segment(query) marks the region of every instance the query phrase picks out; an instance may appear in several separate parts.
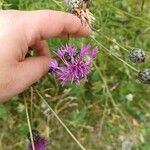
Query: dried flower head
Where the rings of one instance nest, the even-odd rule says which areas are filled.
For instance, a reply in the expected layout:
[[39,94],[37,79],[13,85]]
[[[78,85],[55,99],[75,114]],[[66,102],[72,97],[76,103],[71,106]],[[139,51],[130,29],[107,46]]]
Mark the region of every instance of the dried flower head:
[[141,71],[138,73],[138,78],[142,83],[146,84],[150,84],[150,69],[145,69]]
[[141,63],[145,62],[146,58],[146,54],[142,49],[136,48],[132,50],[129,55],[130,60],[135,63]]
[[89,2],[90,4],[89,0],[65,0],[65,4],[66,3],[68,7],[70,12],[75,15],[79,17],[80,18],[82,23],[86,23],[90,25],[91,27],[92,21],[93,23],[95,19],[93,15],[89,10]]
[[[38,131],[34,129],[32,131],[33,139],[34,143],[35,142],[39,139],[40,139],[40,136]],[[31,141],[30,137],[30,133],[29,132],[27,136],[29,140],[30,141]]]
[[80,52],[73,46],[66,46],[57,50],[56,55],[60,58],[63,63],[63,64],[59,66],[56,60],[52,60],[49,65],[50,65],[50,72],[55,73],[59,81],[60,80],[62,84],[63,85],[68,82],[72,82],[79,83],[83,78],[84,80],[86,79],[88,74],[90,73],[92,60],[96,57],[96,55],[98,52],[98,48],[94,48],[91,52],[90,50],[91,46],[89,45],[85,45],[87,46],[82,47],[80,51]]
[[[47,140],[40,136],[38,131],[36,130],[32,130],[33,139],[34,143],[35,150],[46,150],[47,144]],[[28,138],[30,142],[28,146],[27,150],[33,150],[30,138],[30,134],[28,134]]]

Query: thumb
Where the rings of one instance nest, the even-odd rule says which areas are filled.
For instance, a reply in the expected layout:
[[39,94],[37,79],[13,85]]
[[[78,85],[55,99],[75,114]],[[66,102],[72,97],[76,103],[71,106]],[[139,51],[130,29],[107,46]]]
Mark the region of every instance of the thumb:
[[45,56],[39,56],[37,57],[31,57],[27,58],[22,62],[19,64],[18,70],[19,72],[17,74],[17,78],[20,79],[20,85],[22,82],[22,86],[29,86],[34,83],[38,81],[41,77],[47,73],[49,69],[49,64],[50,58],[49,58]]
[[[3,81],[4,78],[4,83],[5,84],[0,85],[0,90],[3,92],[0,92],[0,100],[4,101],[22,92],[28,87],[39,80],[40,78],[48,72],[49,68],[48,63],[49,65],[50,58],[49,58],[45,56],[39,56],[37,57],[33,57],[27,58],[22,62],[18,63],[20,64],[15,65],[9,69],[6,70],[8,70],[7,73],[5,74],[2,73],[0,74],[2,78],[1,80]],[[5,70],[1,72],[5,72],[6,72]]]
[[17,94],[21,92],[31,85],[36,82],[44,75],[48,72],[49,68],[49,64],[50,58],[49,58],[45,56],[39,56],[37,57],[32,57],[26,58],[22,63],[21,61],[18,67],[17,68],[17,72],[16,70],[15,76],[16,80],[15,78],[16,83],[15,85],[17,93],[14,94]]

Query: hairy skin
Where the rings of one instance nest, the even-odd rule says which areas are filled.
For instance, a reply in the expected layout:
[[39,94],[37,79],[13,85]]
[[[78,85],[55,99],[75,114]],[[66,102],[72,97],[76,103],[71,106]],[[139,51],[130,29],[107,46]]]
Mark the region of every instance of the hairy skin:
[[[0,13],[0,102],[3,102],[20,93],[31,85],[36,82],[44,75],[48,72],[48,64],[50,60],[49,48],[47,44],[46,39],[50,38],[59,37],[64,37],[68,35],[74,36],[76,37],[87,36],[92,32],[88,26],[83,26],[80,21],[77,17],[67,13],[56,11],[45,10],[33,11],[23,11],[9,10],[5,11],[1,10]],[[26,57],[29,47],[33,48],[38,54],[38,57]]]

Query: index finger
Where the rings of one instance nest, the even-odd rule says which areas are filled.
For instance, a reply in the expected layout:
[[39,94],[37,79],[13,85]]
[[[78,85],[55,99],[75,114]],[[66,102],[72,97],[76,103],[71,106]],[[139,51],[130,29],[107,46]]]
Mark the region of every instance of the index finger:
[[53,37],[58,37],[61,35],[66,34],[66,35],[68,34],[72,36],[88,36],[91,32],[91,30],[89,26],[88,25],[84,25],[82,24],[80,19],[77,17],[71,14],[59,11],[43,10],[39,10],[41,11],[29,11],[24,13],[24,30],[26,31],[29,44],[30,46],[36,40],[40,40],[47,39]]

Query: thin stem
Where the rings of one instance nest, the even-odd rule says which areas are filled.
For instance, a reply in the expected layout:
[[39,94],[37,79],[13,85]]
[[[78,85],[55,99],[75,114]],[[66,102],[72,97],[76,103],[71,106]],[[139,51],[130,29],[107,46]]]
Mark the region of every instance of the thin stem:
[[67,38],[68,36],[68,40],[67,44],[70,45],[70,36],[68,32]]
[[104,109],[102,116],[102,118],[100,124],[100,133],[102,136],[103,127],[106,116],[107,108],[108,103],[106,99]]
[[33,120],[32,122],[33,114],[33,88],[31,86],[30,91],[30,115],[31,125],[33,125]]
[[128,16],[129,16],[135,19],[140,20],[140,21],[145,23],[149,25],[150,25],[150,22],[148,22],[144,20],[139,17],[127,12],[120,9],[114,6],[110,6],[113,8],[119,11],[118,12],[118,13],[122,13],[121,12]]
[[117,42],[113,40],[109,37],[105,35],[101,32],[95,29],[94,30],[94,31],[100,34],[107,39],[107,40],[112,42],[117,45],[124,50],[128,52],[130,51],[124,47]]
[[57,0],[52,0],[54,3],[62,9],[65,8],[59,3],[62,3]]
[[112,104],[116,109],[116,111],[117,109],[119,113],[125,121],[127,125],[130,130],[131,131],[132,131],[131,127],[128,122],[125,116],[122,112],[118,107],[115,102],[111,93],[107,85],[107,82],[103,76],[101,72],[95,63],[94,64],[93,62],[94,66],[98,72],[103,82],[106,89],[106,93],[107,92],[110,99],[112,103]]
[[91,37],[96,43],[97,41],[98,46],[99,45],[103,48],[108,52],[109,52],[110,56],[111,55],[123,63],[136,72],[140,72],[138,70],[129,64],[118,56],[114,54],[108,49],[98,41],[94,38],[92,37]]
[[45,104],[50,110],[59,122],[65,129],[68,133],[74,140],[82,150],[86,150],[82,145],[77,139],[71,132],[59,117],[47,102],[40,93],[36,90],[36,92],[43,101]]
[[35,148],[33,138],[31,125],[29,117],[28,109],[26,99],[24,99],[25,108],[26,112],[26,116],[29,130],[30,136],[32,147],[33,150],[35,150]]
[[[110,41],[115,44],[117,45],[122,49],[127,52],[130,53],[130,51],[126,48],[117,42],[111,39],[111,37],[109,37],[103,34],[100,30],[94,29],[93,28],[94,31],[100,34],[104,37],[109,41]],[[136,47],[126,46],[130,49],[134,49]],[[148,54],[150,54],[150,52],[148,51],[144,51]],[[150,27],[149,26],[149,29],[147,28],[149,31]],[[146,30],[145,29],[145,31],[146,31]]]
[[142,0],[141,9],[142,13],[143,12],[145,1],[146,0]]

